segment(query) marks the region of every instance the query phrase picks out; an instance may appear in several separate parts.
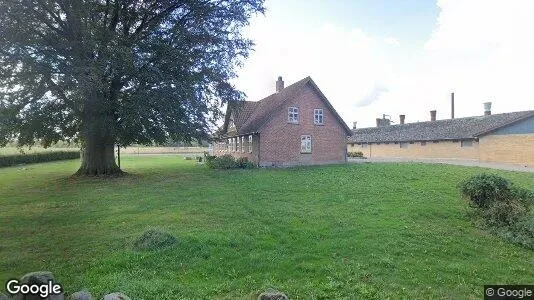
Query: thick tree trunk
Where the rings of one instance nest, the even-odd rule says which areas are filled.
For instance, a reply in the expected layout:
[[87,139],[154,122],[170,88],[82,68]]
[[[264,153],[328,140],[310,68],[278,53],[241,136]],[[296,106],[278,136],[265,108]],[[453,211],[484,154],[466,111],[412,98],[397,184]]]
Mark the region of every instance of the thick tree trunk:
[[88,93],[84,109],[83,129],[81,134],[82,140],[82,163],[75,175],[90,176],[113,175],[119,175],[124,174],[115,162],[114,149],[114,143],[115,141],[113,131],[114,125],[114,119],[110,111],[109,103],[106,103],[105,98],[94,90]]
[[114,144],[96,143],[87,141],[86,145],[82,150],[82,162],[80,167],[76,174],[79,175],[90,176],[113,175],[119,175],[124,173],[118,166],[115,161],[114,152]]

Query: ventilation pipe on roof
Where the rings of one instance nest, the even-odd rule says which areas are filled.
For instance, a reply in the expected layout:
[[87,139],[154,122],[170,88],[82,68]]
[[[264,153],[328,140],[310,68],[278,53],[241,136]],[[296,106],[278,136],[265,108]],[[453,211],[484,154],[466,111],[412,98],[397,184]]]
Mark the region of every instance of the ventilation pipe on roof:
[[356,130],[357,128],[357,123],[355,120],[353,123],[353,130]]
[[401,124],[405,124],[405,115],[399,115],[400,123]]
[[483,102],[484,108],[484,115],[491,115],[491,110],[492,102],[485,102],[484,104]]
[[436,121],[436,110],[431,110],[430,113],[431,117],[431,121]]
[[454,105],[455,107],[454,98],[454,92],[452,92],[451,95],[451,119],[454,119],[455,118],[454,113],[455,115],[455,109]]
[[283,89],[284,89],[284,81],[282,80],[282,76],[279,76],[277,81],[276,82],[276,90],[277,94],[279,92]]

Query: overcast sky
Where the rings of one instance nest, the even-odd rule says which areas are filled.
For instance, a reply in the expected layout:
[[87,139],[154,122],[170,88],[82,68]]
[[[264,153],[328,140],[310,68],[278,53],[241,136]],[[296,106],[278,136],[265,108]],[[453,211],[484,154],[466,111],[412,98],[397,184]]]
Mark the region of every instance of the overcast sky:
[[493,101],[493,113],[534,109],[534,1],[527,0],[356,0],[266,0],[267,14],[253,18],[246,33],[257,45],[238,73],[239,77],[235,82],[237,88],[245,92],[249,101],[257,101],[273,93],[277,76],[283,76],[286,86],[310,75],[350,127],[355,120],[359,127],[375,126],[375,117],[387,114],[398,124],[398,114],[406,114],[406,122],[426,121],[430,118],[429,111],[436,108],[438,119],[450,118],[450,93],[455,91],[456,107],[456,118],[483,114],[483,102]]

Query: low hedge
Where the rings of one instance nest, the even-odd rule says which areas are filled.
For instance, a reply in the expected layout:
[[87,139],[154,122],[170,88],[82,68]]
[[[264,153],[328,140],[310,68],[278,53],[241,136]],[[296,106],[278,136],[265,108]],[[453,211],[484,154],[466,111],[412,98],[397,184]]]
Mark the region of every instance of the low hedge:
[[44,162],[63,160],[78,159],[80,158],[80,151],[79,150],[75,151],[56,151],[46,152],[27,154],[16,154],[10,155],[0,156],[0,167],[5,167],[23,164],[39,163]]
[[348,152],[347,155],[348,157],[355,158],[364,158],[364,156],[363,152],[359,151],[354,151],[356,152]]
[[220,156],[212,156],[205,153],[205,162],[208,168],[215,169],[248,169],[256,167],[256,165],[245,157],[238,158],[236,159],[232,156],[228,154]]

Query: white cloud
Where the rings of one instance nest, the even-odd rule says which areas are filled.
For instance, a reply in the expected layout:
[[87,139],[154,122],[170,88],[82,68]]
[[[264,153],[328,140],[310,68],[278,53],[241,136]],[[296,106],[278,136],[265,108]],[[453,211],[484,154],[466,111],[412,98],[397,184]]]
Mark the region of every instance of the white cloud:
[[438,109],[438,118],[450,118],[450,92],[455,92],[456,117],[479,115],[483,113],[482,102],[493,101],[493,113],[534,109],[534,91],[531,87],[532,70],[534,70],[534,40],[530,37],[534,34],[533,1],[447,0],[437,2],[440,9],[437,26],[424,46],[420,56],[411,70],[398,70],[401,79],[397,83],[397,88],[390,93],[391,99],[385,101],[390,103],[401,100],[411,105],[391,112],[396,115],[400,113],[407,113],[407,121],[428,120],[428,109]]
[[384,42],[390,45],[397,46],[401,43],[396,38],[392,37],[386,37],[385,39],[384,37]]
[[450,114],[450,92],[456,92],[456,117],[482,114],[482,102],[492,101],[494,113],[534,109],[534,90],[532,83],[534,64],[534,31],[534,1],[452,0],[439,0],[438,4],[440,11],[436,27],[423,47],[414,51],[396,51],[410,46],[405,40],[401,46],[396,39],[373,37],[360,28],[345,28],[332,24],[313,24],[290,21],[285,23],[269,15],[256,18],[249,30],[250,37],[257,43],[256,50],[245,63],[235,84],[248,94],[250,100],[258,100],[274,92],[276,76],[283,76],[287,85],[310,75],[349,125],[356,120],[360,126],[374,126],[374,118],[383,114],[393,115],[394,121],[399,114],[407,114],[406,122],[429,120],[429,110],[437,109],[439,118],[448,118]]
[[358,105],[377,99],[366,98],[380,85],[382,90],[387,84],[391,74],[390,68],[379,48],[382,40],[372,38],[362,30],[357,28],[349,29],[339,27],[332,24],[315,24],[315,26],[288,26],[270,20],[267,14],[267,18],[262,17],[256,18],[248,31],[249,36],[255,40],[255,50],[250,56],[236,81],[236,86],[245,92],[250,100],[255,101],[263,98],[273,93],[275,89],[275,82],[278,76],[283,76],[286,86],[310,75],[333,105],[347,122],[353,119]]
[[376,85],[372,90],[359,101],[357,103],[357,107],[363,107],[368,105],[378,100],[382,95],[383,94],[389,92],[389,90],[387,87],[380,85]]

